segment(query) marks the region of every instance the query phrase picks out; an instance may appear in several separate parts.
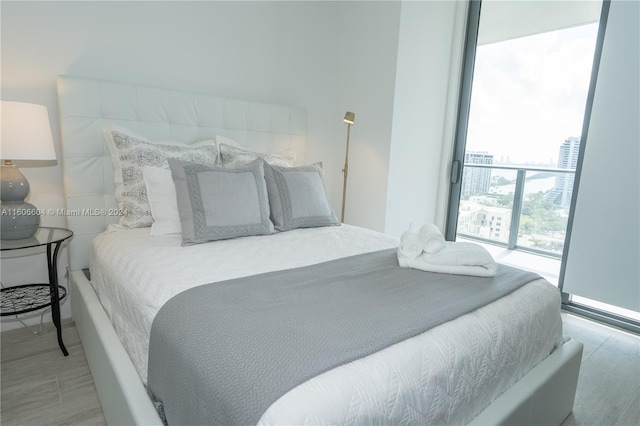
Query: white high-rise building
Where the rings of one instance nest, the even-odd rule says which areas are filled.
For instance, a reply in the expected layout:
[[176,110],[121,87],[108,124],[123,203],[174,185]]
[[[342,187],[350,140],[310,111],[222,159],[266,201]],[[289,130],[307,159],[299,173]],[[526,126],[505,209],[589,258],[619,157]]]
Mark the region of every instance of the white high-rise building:
[[[554,202],[563,207],[570,206],[575,177],[575,173],[560,173],[556,178],[556,183],[552,193],[554,198]],[[563,169],[570,169],[575,170],[577,166],[580,143],[580,138],[576,137],[568,137],[560,147],[558,162],[557,167]]]
[[[462,195],[470,195],[485,194],[489,192],[491,181],[491,169],[485,168],[469,167],[465,167],[463,172]],[[493,164],[493,155],[486,152],[472,152],[465,152],[465,164]]]

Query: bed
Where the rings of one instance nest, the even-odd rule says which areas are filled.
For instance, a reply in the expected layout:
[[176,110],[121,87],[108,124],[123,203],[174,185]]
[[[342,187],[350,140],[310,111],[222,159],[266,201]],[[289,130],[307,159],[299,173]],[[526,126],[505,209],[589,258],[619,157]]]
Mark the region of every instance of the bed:
[[[583,346],[572,340],[562,338],[558,291],[542,280],[535,280],[496,302],[373,354],[324,372],[285,393],[260,416],[259,424],[378,423],[558,424],[571,412]],[[145,388],[149,332],[155,314],[165,302],[183,290],[182,283],[194,285],[308,265],[395,247],[398,240],[382,234],[346,225],[292,230],[271,235],[251,236],[182,248],[179,235],[151,236],[148,228],[113,230],[118,216],[106,214],[89,216],[69,215],[68,222],[75,235],[70,247],[72,310],[107,421],[111,424],[163,424]],[[112,161],[101,134],[106,123],[128,127],[155,141],[178,141],[190,143],[220,135],[262,152],[294,151],[300,164],[305,160],[306,113],[303,109],[61,75],[58,86],[67,210],[117,211]],[[202,268],[205,259],[225,254],[243,262],[224,262],[217,269]],[[83,271],[91,265],[91,283]],[[477,331],[482,320],[486,336]],[[280,253],[277,263],[268,254]]]

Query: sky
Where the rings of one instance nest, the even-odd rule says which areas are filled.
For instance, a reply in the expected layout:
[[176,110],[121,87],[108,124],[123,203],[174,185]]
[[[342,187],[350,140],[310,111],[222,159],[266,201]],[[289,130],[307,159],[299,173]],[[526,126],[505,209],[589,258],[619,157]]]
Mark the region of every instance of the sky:
[[594,54],[598,24],[591,24],[477,47],[466,150],[471,151],[487,151],[494,154],[494,162],[500,162],[502,157],[518,164],[536,163],[556,166],[560,146],[569,136],[580,137]]

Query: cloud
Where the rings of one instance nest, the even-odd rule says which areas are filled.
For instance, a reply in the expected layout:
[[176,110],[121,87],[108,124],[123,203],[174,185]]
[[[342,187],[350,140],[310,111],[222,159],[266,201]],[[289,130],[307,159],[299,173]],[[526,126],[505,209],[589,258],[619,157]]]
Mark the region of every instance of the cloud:
[[598,24],[581,26],[477,47],[476,60],[467,143],[467,150],[481,150],[493,153],[496,159],[508,156],[512,162],[525,163],[548,163],[552,158],[555,166],[560,145],[569,136],[580,136],[589,85]]

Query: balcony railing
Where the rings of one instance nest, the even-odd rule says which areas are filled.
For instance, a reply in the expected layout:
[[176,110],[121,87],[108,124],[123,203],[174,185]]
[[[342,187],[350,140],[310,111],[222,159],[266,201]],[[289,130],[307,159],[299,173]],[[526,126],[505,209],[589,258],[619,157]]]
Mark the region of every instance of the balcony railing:
[[506,247],[511,250],[521,250],[558,258],[562,257],[568,215],[574,183],[575,170],[569,169],[466,163],[464,167],[457,233],[462,237],[481,241]]

